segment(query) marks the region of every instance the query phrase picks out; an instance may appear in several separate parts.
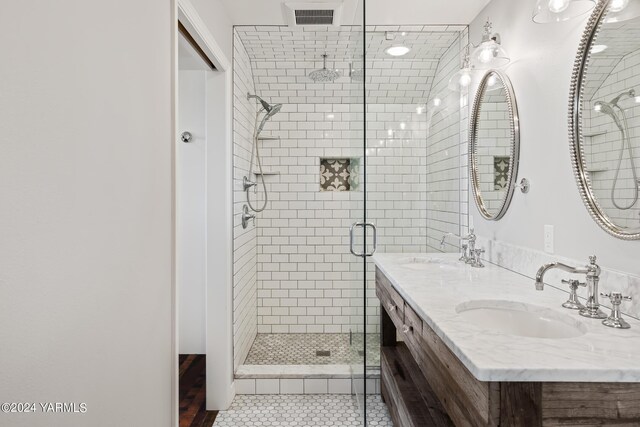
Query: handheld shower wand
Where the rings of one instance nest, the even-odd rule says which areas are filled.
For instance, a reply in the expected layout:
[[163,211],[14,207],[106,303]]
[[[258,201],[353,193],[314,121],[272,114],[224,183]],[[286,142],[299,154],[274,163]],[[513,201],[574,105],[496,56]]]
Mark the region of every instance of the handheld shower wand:
[[[640,181],[638,180],[637,171],[629,134],[629,130],[626,113],[622,107],[620,107],[619,102],[622,98],[627,97],[633,98],[636,94],[634,89],[629,90],[621,93],[608,102],[602,101],[597,101],[594,105],[595,110],[610,116],[613,119],[621,134],[622,143],[619,154],[617,167],[614,175],[610,198],[612,203],[617,209],[624,210],[631,209],[638,201],[640,194]],[[625,206],[619,205],[615,197],[615,191],[617,187],[625,149],[625,147],[628,153],[634,185],[634,195],[632,201]]]
[[[256,113],[251,157],[248,176],[243,177],[243,187],[246,194],[247,202],[248,207],[255,212],[261,212],[266,208],[268,201],[268,194],[264,177],[259,150],[259,136],[268,120],[270,119],[281,110],[283,104],[270,104],[257,95],[253,94],[247,93],[247,99],[255,99],[260,103],[261,107]],[[254,207],[249,195],[249,189],[259,184],[251,179],[253,173],[254,157],[258,166],[260,179],[262,185],[264,196],[264,200],[262,206],[258,208]],[[266,112],[259,126],[258,121],[259,116],[262,111]]]

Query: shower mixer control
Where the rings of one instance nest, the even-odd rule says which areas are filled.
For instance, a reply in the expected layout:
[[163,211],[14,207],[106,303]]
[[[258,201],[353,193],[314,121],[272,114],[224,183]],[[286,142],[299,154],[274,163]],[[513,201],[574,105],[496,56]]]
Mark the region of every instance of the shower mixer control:
[[252,187],[256,186],[257,184],[257,183],[248,179],[247,176],[244,176],[243,179],[243,190],[246,191]]
[[242,217],[241,221],[243,229],[245,229],[248,227],[250,219],[251,220],[253,220],[255,226],[255,214],[251,214],[247,205],[245,204],[243,207]]

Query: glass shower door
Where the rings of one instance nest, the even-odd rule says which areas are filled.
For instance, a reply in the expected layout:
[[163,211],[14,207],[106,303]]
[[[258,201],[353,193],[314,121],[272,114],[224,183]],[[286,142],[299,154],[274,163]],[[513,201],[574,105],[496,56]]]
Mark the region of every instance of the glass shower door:
[[366,393],[366,302],[367,260],[374,250],[375,227],[366,221],[366,145],[365,64],[365,43],[364,2],[361,2],[355,25],[350,27],[348,60],[349,64],[348,103],[350,152],[349,156],[351,189],[349,193],[350,217],[349,223],[345,225],[348,230],[349,261],[349,271],[345,273],[349,278],[349,320],[350,363],[353,393],[361,418],[361,425],[366,426]]

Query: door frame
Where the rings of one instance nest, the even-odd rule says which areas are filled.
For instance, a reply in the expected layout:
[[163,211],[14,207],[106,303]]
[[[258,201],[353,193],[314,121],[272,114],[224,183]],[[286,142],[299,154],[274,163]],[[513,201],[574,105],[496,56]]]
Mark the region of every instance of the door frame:
[[[178,95],[178,21],[182,24],[215,67],[215,71],[208,72],[206,82],[206,209],[206,356],[206,410],[223,410],[228,408],[235,394],[233,362],[233,294],[232,245],[233,239],[232,166],[232,111],[233,79],[231,63],[222,50],[193,5],[189,0],[174,0],[173,46],[174,97],[173,128],[176,135],[178,115],[177,109]],[[178,329],[176,267],[175,240],[176,225],[174,212],[174,237],[172,315],[172,352],[173,356],[172,371],[173,387],[172,396],[175,426],[179,421],[179,383],[178,372],[179,366]],[[176,206],[175,189],[176,149],[174,145],[173,159],[174,193],[174,210]]]

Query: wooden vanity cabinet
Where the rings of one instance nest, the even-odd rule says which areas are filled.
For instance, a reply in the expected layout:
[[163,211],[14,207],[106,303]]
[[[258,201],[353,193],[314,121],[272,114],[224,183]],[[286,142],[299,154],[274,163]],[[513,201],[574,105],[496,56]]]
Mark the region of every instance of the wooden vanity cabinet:
[[485,382],[477,380],[430,327],[402,298],[382,272],[376,268],[376,292],[381,304],[381,391],[396,427],[483,426],[511,426],[526,427],[549,426],[640,426],[640,383]]

